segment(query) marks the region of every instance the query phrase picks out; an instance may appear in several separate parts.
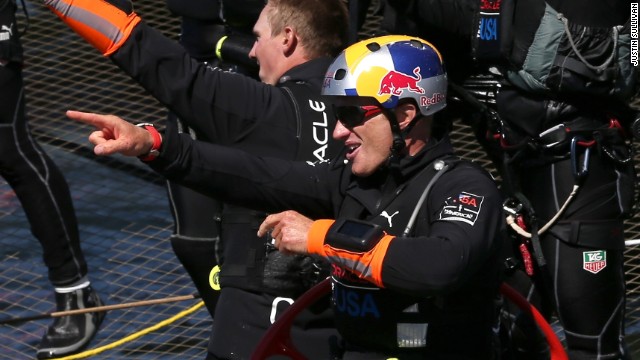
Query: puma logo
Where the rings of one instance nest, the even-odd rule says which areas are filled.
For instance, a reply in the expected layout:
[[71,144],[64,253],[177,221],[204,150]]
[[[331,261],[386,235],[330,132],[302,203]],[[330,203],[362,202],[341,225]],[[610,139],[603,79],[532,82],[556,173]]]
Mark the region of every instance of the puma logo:
[[12,28],[13,24],[9,25],[11,26],[3,25],[0,28],[0,41],[6,41],[10,39],[13,35]]
[[13,24],[9,26],[3,25],[1,26],[0,31],[5,31],[9,33],[11,35],[12,35],[12,31],[11,26],[12,28]]
[[393,227],[392,222],[392,218],[400,212],[398,211],[394,212],[393,214],[389,215],[386,210],[379,215],[386,218],[389,224],[389,227]]

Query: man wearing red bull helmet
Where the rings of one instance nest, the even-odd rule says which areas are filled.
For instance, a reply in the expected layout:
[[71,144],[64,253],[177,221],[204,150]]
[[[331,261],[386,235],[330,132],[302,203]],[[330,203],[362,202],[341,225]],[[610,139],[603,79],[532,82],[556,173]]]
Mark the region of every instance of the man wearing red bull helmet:
[[[324,258],[332,264],[332,301],[337,327],[344,338],[342,359],[494,359],[497,310],[494,302],[500,281],[500,242],[502,198],[493,180],[479,167],[456,157],[447,135],[432,132],[433,115],[445,107],[447,80],[441,57],[429,43],[418,38],[403,36],[388,36],[362,41],[347,48],[329,67],[322,92],[335,104],[338,122],[332,136],[346,145],[345,153],[332,161],[316,164],[257,157],[229,147],[196,141],[185,135],[166,133],[160,144],[149,132],[115,116],[69,111],[69,117],[95,126],[99,130],[90,135],[97,155],[120,153],[131,156],[145,155],[154,145],[159,145],[157,158],[146,163],[167,178],[229,202],[270,212],[258,231],[259,236],[270,233],[280,251],[289,254],[310,254]],[[410,87],[423,89],[424,93],[384,80],[392,72],[419,79]],[[396,86],[400,94],[378,94],[385,85]]]

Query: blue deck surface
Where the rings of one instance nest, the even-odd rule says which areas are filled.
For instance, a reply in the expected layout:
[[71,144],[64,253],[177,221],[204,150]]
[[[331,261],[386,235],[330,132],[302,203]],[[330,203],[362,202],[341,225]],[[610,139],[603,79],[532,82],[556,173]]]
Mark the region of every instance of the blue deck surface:
[[[25,53],[24,71],[28,117],[34,136],[64,173],[69,184],[78,219],[82,246],[89,265],[90,279],[105,303],[109,305],[195,294],[195,289],[173,253],[169,239],[172,223],[163,181],[137,160],[122,157],[102,158],[95,157],[87,140],[91,128],[66,119],[64,110],[71,109],[117,114],[135,121],[155,122],[160,128],[166,116],[166,110],[111,63],[71,31],[39,1],[28,0],[26,4],[29,15],[28,32],[22,37]],[[0,320],[55,312],[53,290],[48,281],[39,244],[29,231],[29,225],[19,202],[10,187],[0,177]],[[99,359],[204,359],[211,321],[205,308],[200,309],[131,341],[126,341],[91,358]],[[160,323],[196,305],[200,300],[190,300],[109,311],[97,337],[89,344],[90,349],[107,346]],[[33,359],[39,341],[52,318],[11,325],[0,325],[0,359]],[[170,16],[163,2],[136,1],[136,9],[146,20],[169,35],[177,35],[179,20]],[[18,11],[18,28],[24,29],[27,22],[23,12]]]
[[[90,279],[107,305],[193,294],[195,290],[172,252],[169,240],[172,222],[163,185],[52,146],[44,147],[67,176],[79,221],[83,249],[90,267]],[[0,181],[0,307],[2,319],[55,312],[53,295],[41,257],[42,252],[36,239],[30,234],[28,222],[14,193],[4,181]],[[99,359],[190,359],[204,359],[211,320],[203,307],[174,323],[93,357]],[[169,318],[197,304],[199,300],[186,300],[172,303],[109,311],[100,331],[89,347],[94,348],[107,345]],[[20,324],[0,326],[0,359],[33,359],[35,354],[35,348],[51,319],[44,319]]]

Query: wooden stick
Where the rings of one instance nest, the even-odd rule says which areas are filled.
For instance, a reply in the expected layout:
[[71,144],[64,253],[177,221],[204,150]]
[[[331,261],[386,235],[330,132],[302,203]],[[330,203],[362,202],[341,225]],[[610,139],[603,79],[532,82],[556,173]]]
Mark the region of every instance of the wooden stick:
[[127,303],[108,305],[79,309],[54,312],[29,316],[5,319],[0,321],[0,325],[10,324],[42,319],[53,318],[89,313],[98,312],[144,306],[182,301],[187,300],[196,299],[200,297],[197,293],[192,295],[176,296],[159,299],[145,300]]

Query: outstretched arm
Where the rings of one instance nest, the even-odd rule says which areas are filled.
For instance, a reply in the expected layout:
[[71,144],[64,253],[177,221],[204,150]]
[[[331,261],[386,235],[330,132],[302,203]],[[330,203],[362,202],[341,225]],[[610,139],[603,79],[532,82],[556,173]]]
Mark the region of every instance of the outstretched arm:
[[[306,162],[295,162],[274,158],[259,157],[234,148],[193,140],[188,134],[168,133],[161,141],[161,147],[157,158],[146,163],[154,170],[165,177],[195,190],[230,203],[262,211],[275,212],[293,208],[310,217],[325,217],[333,212],[332,190],[338,187],[329,178],[330,164],[326,163],[310,165]],[[90,135],[89,140],[95,145],[94,153],[101,156],[119,153],[126,156],[146,156],[154,145],[154,137],[148,130],[136,126],[117,116],[73,111],[68,111],[67,116],[74,120],[94,126],[97,130]]]
[[129,37],[134,28],[141,20],[133,10],[131,2],[124,0],[44,0],[44,3],[70,27],[104,55],[109,55],[118,50]]
[[153,145],[154,141],[153,137],[149,131],[134,125],[121,118],[114,115],[106,115],[68,110],[66,115],[71,119],[94,126],[97,130],[91,133],[88,140],[95,145],[94,149],[94,153],[101,156],[112,155],[118,153],[127,156],[140,156],[148,154]]
[[227,144],[246,139],[246,134],[253,133],[252,126],[269,126],[273,129],[280,129],[288,141],[297,142],[296,133],[295,109],[286,90],[263,83],[244,75],[222,71],[197,61],[176,41],[165,36],[159,31],[146,24],[134,11],[129,0],[42,0],[61,20],[104,55],[166,107],[199,133],[199,137],[218,144]]

